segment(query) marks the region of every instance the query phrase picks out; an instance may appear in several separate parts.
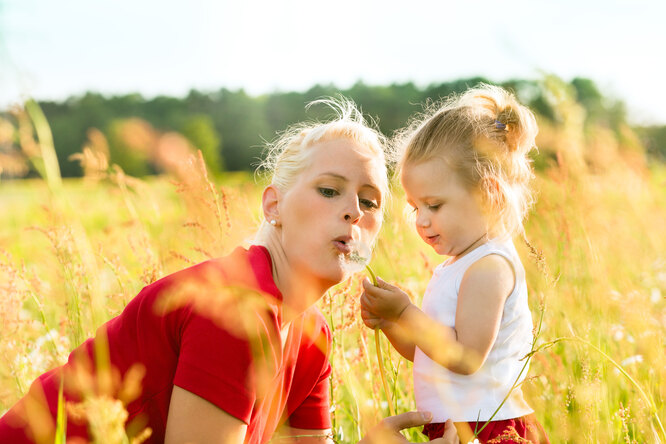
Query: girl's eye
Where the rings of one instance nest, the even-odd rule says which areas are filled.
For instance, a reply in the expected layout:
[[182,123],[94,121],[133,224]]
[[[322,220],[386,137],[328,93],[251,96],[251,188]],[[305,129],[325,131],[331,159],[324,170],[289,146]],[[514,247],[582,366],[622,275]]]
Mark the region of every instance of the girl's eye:
[[373,210],[379,208],[379,207],[376,202],[372,201],[374,200],[364,199],[359,199],[359,201],[361,204],[363,206],[368,209]]
[[331,198],[338,195],[339,194],[337,190],[330,188],[322,187],[318,187],[318,192],[323,196],[329,198]]
[[441,204],[435,204],[433,205],[429,205],[427,206],[430,211],[437,211],[441,206]]

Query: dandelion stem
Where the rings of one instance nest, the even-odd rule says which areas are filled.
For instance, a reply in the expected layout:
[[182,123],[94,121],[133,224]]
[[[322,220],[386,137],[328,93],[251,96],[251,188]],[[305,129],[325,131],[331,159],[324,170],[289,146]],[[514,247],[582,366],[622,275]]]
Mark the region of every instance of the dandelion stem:
[[[380,330],[379,328],[375,327],[374,331],[375,335],[375,342],[377,359],[384,392],[387,399],[389,410],[391,415],[394,416],[396,413],[392,403],[390,393],[387,382],[383,362],[380,339],[381,339]],[[375,274],[369,265],[366,265],[366,269],[370,275],[373,285],[377,287],[377,279]]]

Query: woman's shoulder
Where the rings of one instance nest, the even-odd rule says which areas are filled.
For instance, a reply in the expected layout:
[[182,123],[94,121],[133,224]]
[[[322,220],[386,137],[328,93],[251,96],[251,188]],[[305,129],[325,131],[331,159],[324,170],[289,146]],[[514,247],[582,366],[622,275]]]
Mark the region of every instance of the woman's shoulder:
[[140,293],[154,294],[166,291],[182,290],[198,292],[202,290],[210,290],[233,287],[249,289],[260,291],[281,299],[279,292],[273,280],[270,261],[264,247],[252,246],[248,248],[237,247],[227,255],[205,261],[189,267],[176,271],[153,282],[144,287]]

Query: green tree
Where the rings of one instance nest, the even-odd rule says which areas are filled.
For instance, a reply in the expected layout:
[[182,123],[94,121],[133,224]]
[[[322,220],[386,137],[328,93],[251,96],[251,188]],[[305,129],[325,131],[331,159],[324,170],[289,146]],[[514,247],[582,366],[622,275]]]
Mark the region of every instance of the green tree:
[[114,119],[109,125],[106,132],[109,146],[110,158],[110,162],[118,165],[128,174],[132,176],[139,177],[154,173],[155,171],[151,164],[152,156],[156,146],[157,134],[148,123],[140,119],[134,118],[132,119]]
[[223,169],[223,165],[221,155],[221,139],[215,128],[212,118],[204,114],[197,114],[187,118],[181,130],[181,132],[195,148],[201,150],[204,159],[209,171],[215,174],[219,174]]

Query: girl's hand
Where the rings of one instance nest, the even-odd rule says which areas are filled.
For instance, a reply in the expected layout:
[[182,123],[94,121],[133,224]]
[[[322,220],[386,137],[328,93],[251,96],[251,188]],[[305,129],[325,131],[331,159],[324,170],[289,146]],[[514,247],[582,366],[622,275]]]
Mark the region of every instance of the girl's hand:
[[400,316],[411,303],[409,296],[403,291],[396,287],[387,283],[381,279],[377,278],[378,285],[374,286],[366,277],[362,283],[364,290],[361,296],[361,305],[362,315],[364,322],[368,327],[381,326],[383,320],[394,322],[398,320]]
[[366,309],[363,305],[363,301],[361,301],[361,316],[364,323],[368,328],[373,329],[379,328],[382,329],[386,327],[388,323],[386,320],[374,314]]

